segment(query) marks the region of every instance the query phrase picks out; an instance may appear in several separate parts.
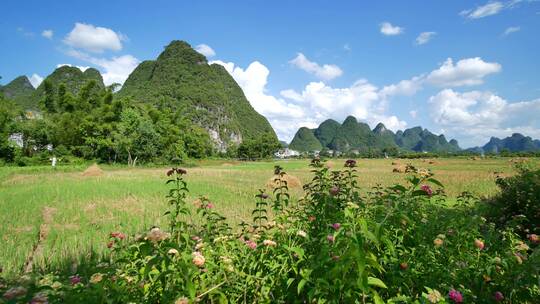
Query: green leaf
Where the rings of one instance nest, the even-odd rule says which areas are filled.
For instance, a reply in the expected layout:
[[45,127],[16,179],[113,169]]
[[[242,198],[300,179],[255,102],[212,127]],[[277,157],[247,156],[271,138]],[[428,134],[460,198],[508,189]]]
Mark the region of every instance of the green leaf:
[[297,293],[300,294],[304,287],[307,282],[307,280],[303,279],[299,282],[299,283],[297,287]]
[[373,286],[374,286],[387,289],[388,288],[383,281],[377,278],[373,277],[368,277],[368,285]]

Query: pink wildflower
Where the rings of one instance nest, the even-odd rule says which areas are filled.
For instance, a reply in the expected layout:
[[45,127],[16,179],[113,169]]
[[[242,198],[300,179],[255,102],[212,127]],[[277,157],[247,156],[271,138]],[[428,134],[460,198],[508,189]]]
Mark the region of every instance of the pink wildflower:
[[448,295],[450,299],[451,300],[455,303],[461,303],[463,302],[463,298],[462,294],[458,291],[454,289],[451,289]]
[[328,242],[332,243],[336,240],[335,239],[334,235],[328,235],[327,238]]
[[501,291],[496,291],[494,294],[494,298],[496,302],[500,302],[504,300],[504,296]]
[[339,194],[340,190],[340,188],[336,186],[333,186],[330,190],[330,194],[333,196],[335,196]]
[[422,192],[423,191],[430,197],[432,196],[433,192],[430,186],[428,185],[422,185],[421,188]]
[[245,244],[250,248],[254,250],[255,248],[256,250],[257,244],[257,243],[251,240],[247,240],[246,242],[245,240]]
[[477,238],[474,242],[475,248],[476,246],[479,250],[483,250],[485,246],[483,241],[478,239]]
[[336,230],[339,230],[341,226],[341,224],[339,223],[334,223],[333,225],[332,223],[332,228]]
[[71,285],[75,285],[81,282],[82,280],[82,279],[79,275],[75,275],[70,277],[70,281]]

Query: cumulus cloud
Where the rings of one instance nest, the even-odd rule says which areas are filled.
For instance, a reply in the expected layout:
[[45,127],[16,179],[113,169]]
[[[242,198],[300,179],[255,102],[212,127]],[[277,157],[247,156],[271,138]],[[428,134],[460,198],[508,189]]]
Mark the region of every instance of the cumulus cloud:
[[353,115],[362,120],[374,125],[379,122],[383,122],[390,129],[401,129],[407,124],[395,116],[386,114],[387,108],[386,102],[382,100],[381,90],[366,80],[359,80],[349,87],[337,88],[330,86],[320,81],[308,83],[301,92],[290,89],[279,92],[282,98],[273,96],[267,93],[267,85],[270,72],[266,66],[256,61],[252,63],[245,69],[237,66],[233,62],[212,61],[211,64],[215,63],[224,66],[244,91],[246,97],[257,111],[266,117],[278,134],[280,139],[291,140],[298,128],[303,127],[315,128],[324,120],[330,118],[342,120],[349,115]]
[[205,44],[200,44],[195,47],[195,49],[196,51],[205,56],[208,58],[212,57],[216,55],[215,51],[209,46]]
[[320,79],[325,80],[330,80],[340,76],[344,73],[337,65],[330,64],[319,65],[318,63],[310,61],[304,54],[298,53],[296,57],[288,62],[289,63],[309,73],[314,75]]
[[394,26],[390,23],[388,22],[384,22],[380,24],[380,32],[384,35],[391,36],[398,35],[404,32],[404,28],[398,26]]
[[77,49],[81,49],[90,52],[97,53],[101,53],[106,50],[118,51],[122,49],[122,41],[126,41],[127,37],[125,35],[116,32],[111,29],[103,27],[97,27],[91,24],[80,23],[76,23],[71,32],[65,37],[64,42],[65,44]]
[[430,115],[434,122],[445,129],[451,135],[455,135],[465,138],[465,146],[477,145],[486,143],[490,136],[504,137],[516,132],[521,132],[531,136],[540,137],[540,121],[537,116],[540,111],[540,99],[510,103],[503,98],[490,92],[473,91],[462,93],[457,92],[451,89],[446,89],[429,98],[429,103],[431,108]]
[[423,32],[419,34],[415,41],[416,45],[422,45],[428,43],[436,34],[436,32]]
[[450,57],[437,69],[433,71],[427,76],[426,81],[436,86],[445,87],[468,86],[482,84],[483,82],[483,78],[490,74],[497,73],[502,69],[501,65],[494,62],[485,62],[479,56],[474,58],[470,58],[459,60],[455,65]]
[[511,26],[513,27],[509,27],[503,32],[502,36],[507,36],[513,33],[520,31],[522,29],[518,26]]
[[80,66],[69,64],[64,63],[60,64],[57,64],[56,68],[58,68],[64,66],[75,67],[79,69],[84,72],[85,71],[89,68],[91,67],[87,66]]
[[44,79],[44,78],[39,75],[35,73],[30,77],[29,76],[29,80],[33,87],[36,88],[41,84]]
[[138,59],[131,55],[114,56],[111,59],[95,57],[80,51],[72,50],[68,51],[68,55],[95,65],[100,68],[105,85],[109,85],[115,83],[123,84],[129,75],[137,66],[140,62]]
[[53,30],[46,30],[42,31],[41,35],[46,38],[48,39],[52,39],[54,34]]

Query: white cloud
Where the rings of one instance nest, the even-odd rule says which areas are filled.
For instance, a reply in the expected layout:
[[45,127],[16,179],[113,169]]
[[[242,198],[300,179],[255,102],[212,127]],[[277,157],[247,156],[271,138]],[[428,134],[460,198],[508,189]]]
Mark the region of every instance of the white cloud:
[[44,37],[48,39],[52,39],[54,34],[53,30],[44,30],[41,35]]
[[75,26],[69,34],[64,38],[64,43],[74,48],[96,53],[101,53],[105,50],[109,50],[118,51],[122,49],[122,41],[126,41],[127,37],[108,28],[95,26],[90,24],[76,23]]
[[233,76],[243,90],[247,98],[255,109],[267,118],[278,134],[280,139],[291,140],[298,128],[303,126],[311,128],[317,127],[324,120],[330,118],[342,120],[349,115],[353,115],[359,119],[374,125],[379,122],[383,122],[388,128],[393,129],[403,128],[406,124],[395,116],[386,114],[387,106],[379,89],[365,80],[359,80],[349,87],[343,88],[336,88],[329,86],[322,82],[311,82],[305,86],[301,93],[291,89],[281,91],[280,95],[284,98],[275,97],[267,93],[266,87],[270,71],[262,64],[256,61],[252,63],[244,70],[231,62],[212,61],[221,65]]
[[418,111],[416,110],[411,110],[410,112],[409,110],[409,114],[412,118],[416,118],[418,113]]
[[435,123],[447,130],[449,135],[455,135],[465,139],[464,146],[479,145],[485,144],[491,136],[505,137],[518,131],[530,136],[540,137],[540,121],[537,114],[540,113],[540,99],[529,101],[510,103],[501,97],[489,92],[474,91],[462,93],[456,92],[451,89],[445,89],[429,99],[431,117]]
[[209,46],[205,44],[200,44],[195,47],[195,49],[196,51],[205,56],[208,58],[212,57],[216,55],[215,51]]
[[463,11],[459,14],[467,18],[472,19],[477,19],[497,14],[502,11],[505,7],[503,3],[499,1],[494,1],[496,2],[488,2],[487,4],[480,6],[475,9],[471,9]]
[[501,70],[501,65],[494,62],[485,62],[479,56],[474,58],[469,58],[460,60],[454,65],[452,59],[448,58],[438,69],[433,71],[427,76],[426,81],[436,86],[445,87],[468,86],[482,84],[483,82],[483,78],[490,74],[497,73]]
[[35,73],[28,79],[34,88],[36,88],[41,84],[44,79],[44,78],[39,75]]
[[68,51],[68,55],[90,63],[100,68],[105,85],[109,85],[113,83],[118,83],[123,84],[129,75],[137,66],[140,62],[138,59],[131,55],[114,56],[110,59],[94,57],[82,52],[74,50]]
[[291,89],[286,89],[288,90],[282,90],[280,93],[281,96],[295,101],[302,101],[303,99],[301,95],[295,91]]
[[319,78],[325,80],[330,80],[340,76],[343,74],[342,70],[338,66],[334,65],[325,64],[321,67],[318,63],[310,61],[304,54],[298,53],[296,57],[288,62],[289,63],[309,73],[314,75]]
[[76,66],[76,65],[61,63],[63,64],[59,64],[55,67],[58,68],[63,66],[76,67],[80,69],[80,70],[84,72],[85,71],[89,68],[91,67],[87,66]]
[[530,3],[539,1],[537,0],[511,0],[506,2],[496,1],[491,1],[485,4],[474,9],[468,9],[461,12],[460,11],[460,15],[466,18],[473,19],[477,19],[495,15],[505,10],[510,9],[517,7],[520,3]]
[[404,28],[398,26],[394,26],[390,23],[388,22],[384,22],[380,24],[380,32],[385,35],[389,36],[398,35],[404,32]]
[[416,45],[421,45],[425,44],[431,40],[436,34],[436,32],[423,32],[419,34],[415,41]]
[[509,27],[503,32],[502,36],[508,36],[508,35],[519,31],[522,29],[518,26],[512,26],[514,27]]

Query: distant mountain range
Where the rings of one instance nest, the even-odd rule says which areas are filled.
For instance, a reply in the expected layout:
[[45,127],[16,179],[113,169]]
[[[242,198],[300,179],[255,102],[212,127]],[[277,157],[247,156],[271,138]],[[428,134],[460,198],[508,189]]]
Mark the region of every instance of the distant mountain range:
[[533,140],[530,136],[525,136],[519,133],[515,133],[510,136],[503,139],[500,139],[496,137],[491,137],[488,143],[481,147],[476,147],[467,149],[467,151],[478,153],[499,153],[503,151],[516,152],[529,152],[540,151],[540,140]]
[[366,123],[358,122],[356,118],[352,116],[348,116],[342,124],[334,120],[329,119],[320,124],[317,129],[300,128],[289,145],[291,149],[304,152],[309,151],[319,151],[326,149],[344,152],[354,151],[363,152],[375,150],[379,151],[392,149],[422,152],[457,152],[461,150],[456,140],[454,139],[447,141],[444,135],[436,135],[427,130],[420,127],[416,127],[395,133],[387,129],[383,123],[379,123],[373,130]]

